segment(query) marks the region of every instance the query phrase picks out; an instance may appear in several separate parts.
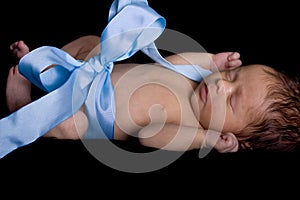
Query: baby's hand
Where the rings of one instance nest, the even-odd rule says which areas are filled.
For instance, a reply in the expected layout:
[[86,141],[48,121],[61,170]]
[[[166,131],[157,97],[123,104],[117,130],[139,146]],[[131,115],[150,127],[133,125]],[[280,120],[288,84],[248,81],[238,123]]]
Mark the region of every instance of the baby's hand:
[[214,130],[207,130],[206,132],[204,141],[202,147],[210,148],[214,148],[216,150],[221,153],[236,152],[237,152],[239,147],[239,143],[238,140],[234,134],[230,132],[222,133],[219,132]]
[[212,57],[212,61],[211,70],[214,71],[221,71],[238,67],[242,65],[242,61],[240,59],[240,54],[237,52],[221,52],[223,53],[218,53],[213,55]]

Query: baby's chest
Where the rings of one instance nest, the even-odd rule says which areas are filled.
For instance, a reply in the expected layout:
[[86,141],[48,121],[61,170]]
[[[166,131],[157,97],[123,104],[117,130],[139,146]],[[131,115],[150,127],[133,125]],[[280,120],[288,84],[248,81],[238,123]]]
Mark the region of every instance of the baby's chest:
[[117,94],[116,99],[117,104],[116,109],[118,115],[123,118],[130,117],[133,123],[143,126],[147,125],[150,123],[183,123],[187,125],[195,119],[192,109],[189,96],[185,89],[185,91],[174,89],[158,84],[153,83],[149,83],[138,88],[132,92],[128,91],[121,94],[123,95]]

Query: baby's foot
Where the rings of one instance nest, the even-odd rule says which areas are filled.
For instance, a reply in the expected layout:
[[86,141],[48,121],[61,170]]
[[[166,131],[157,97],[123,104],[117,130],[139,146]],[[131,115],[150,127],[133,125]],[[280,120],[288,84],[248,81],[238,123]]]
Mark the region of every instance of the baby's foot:
[[10,68],[9,73],[7,78],[6,93],[6,101],[9,112],[13,112],[24,106],[32,101],[31,98],[31,83],[23,76],[19,73],[18,68],[17,66]]
[[17,60],[21,59],[25,54],[29,53],[29,47],[23,42],[25,41],[20,40],[15,42],[10,45],[10,49],[12,53],[12,56]]
[[240,59],[240,54],[237,52],[221,52],[223,53],[218,53],[213,55],[212,58],[213,62],[215,66],[212,67],[212,69],[213,71],[218,70],[222,71],[223,70],[230,69],[238,67],[242,65],[242,61]]

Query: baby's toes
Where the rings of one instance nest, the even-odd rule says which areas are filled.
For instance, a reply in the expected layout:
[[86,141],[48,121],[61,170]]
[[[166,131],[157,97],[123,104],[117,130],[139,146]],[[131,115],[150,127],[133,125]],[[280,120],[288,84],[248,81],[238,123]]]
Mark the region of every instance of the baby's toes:
[[15,42],[10,45],[10,49],[12,53],[12,54],[16,59],[20,59],[21,58],[28,53],[29,53],[29,49],[27,45],[23,42],[25,41],[20,40]]
[[15,41],[17,42],[13,42],[9,47],[11,51],[15,49],[18,45],[19,41]]

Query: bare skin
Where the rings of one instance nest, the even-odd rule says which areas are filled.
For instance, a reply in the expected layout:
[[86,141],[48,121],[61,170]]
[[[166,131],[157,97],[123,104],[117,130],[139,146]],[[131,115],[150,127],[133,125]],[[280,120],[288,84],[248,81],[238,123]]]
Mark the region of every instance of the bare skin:
[[[19,73],[18,68],[19,67],[11,67],[9,71],[7,79],[6,92],[6,96],[7,106],[10,112],[13,112],[31,102],[31,83],[23,76]],[[22,41],[17,41],[10,45],[10,49],[14,58],[18,60],[23,57],[23,56],[29,52],[29,49],[26,44]]]
[[[183,124],[187,126],[196,127],[201,126],[198,120],[195,116],[190,100],[191,95],[197,87],[198,83],[192,81],[174,72],[156,65],[150,67],[146,65],[130,64],[116,64],[111,76],[116,92],[116,107],[117,111],[116,115],[114,139],[128,139],[132,133],[138,133],[145,127],[159,122],[172,123],[178,125]],[[225,53],[211,54],[207,53],[203,54],[187,53],[167,57],[166,59],[174,64],[197,64],[213,71],[220,70],[225,70],[235,68],[241,65],[240,55],[236,52],[223,52]],[[16,65],[10,69],[7,81],[7,88],[6,92],[8,109],[12,112],[31,102],[30,94],[31,90],[31,83],[19,73]],[[88,124],[83,108],[73,116],[62,123],[44,135],[46,137],[52,137],[60,139],[77,139],[82,138],[87,128]],[[86,36],[65,45],[62,49],[69,53],[77,59],[87,60],[90,57],[99,53],[100,49],[98,51],[94,49],[99,43],[99,37],[93,36]],[[12,54],[18,59],[29,52],[29,48],[21,40],[11,45]],[[198,141],[192,148],[199,148]],[[157,82],[158,74],[161,79],[159,83]],[[138,80],[132,77],[141,77]],[[143,75],[146,71],[147,76]],[[178,78],[179,81],[173,81]],[[137,102],[143,102],[141,105]],[[203,133],[200,140],[203,139]],[[159,94],[155,96],[154,93]]]

